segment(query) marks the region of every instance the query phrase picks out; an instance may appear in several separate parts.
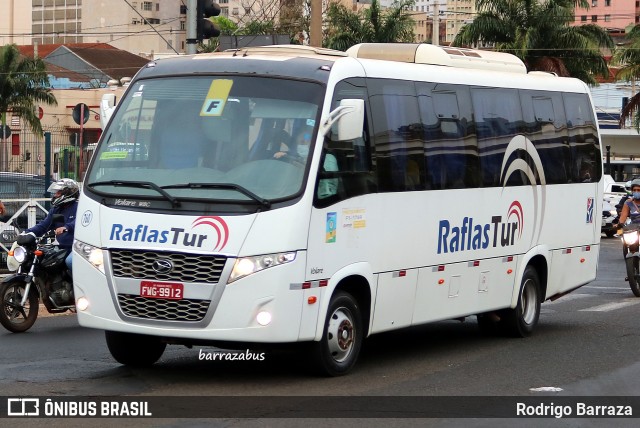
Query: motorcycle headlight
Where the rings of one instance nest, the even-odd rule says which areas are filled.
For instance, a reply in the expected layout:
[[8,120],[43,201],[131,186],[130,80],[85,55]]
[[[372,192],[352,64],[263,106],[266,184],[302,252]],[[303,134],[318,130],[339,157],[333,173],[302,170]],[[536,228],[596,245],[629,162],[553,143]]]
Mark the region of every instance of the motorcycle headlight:
[[295,260],[296,256],[296,252],[289,252],[285,253],[269,254],[259,256],[239,258],[236,261],[228,282],[231,283],[239,279],[268,268],[284,264],[289,263]]
[[21,264],[26,260],[27,254],[27,250],[23,247],[21,246],[17,246],[13,251],[13,256],[16,262],[17,262]]
[[75,240],[73,246],[75,252],[86,260],[104,274],[105,272],[104,267],[104,263],[103,250],[101,249],[85,243],[81,241]]
[[626,245],[630,246],[636,244],[638,241],[638,233],[637,231],[633,231],[631,232],[627,232],[623,234],[623,238]]

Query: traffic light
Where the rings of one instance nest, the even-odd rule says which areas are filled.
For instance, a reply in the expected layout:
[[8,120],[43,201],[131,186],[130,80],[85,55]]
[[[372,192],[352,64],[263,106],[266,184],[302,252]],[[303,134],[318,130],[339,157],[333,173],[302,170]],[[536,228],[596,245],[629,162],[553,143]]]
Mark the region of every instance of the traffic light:
[[208,18],[214,17],[219,15],[221,11],[219,4],[211,0],[197,0],[197,34],[196,38],[200,43],[205,39],[220,36],[220,29]]

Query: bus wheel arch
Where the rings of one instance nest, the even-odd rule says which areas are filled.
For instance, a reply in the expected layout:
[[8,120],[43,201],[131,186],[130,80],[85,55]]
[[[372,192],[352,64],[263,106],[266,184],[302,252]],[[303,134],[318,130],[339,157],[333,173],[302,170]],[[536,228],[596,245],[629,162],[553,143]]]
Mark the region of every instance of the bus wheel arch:
[[363,341],[368,332],[371,308],[371,295],[368,281],[361,275],[351,275],[340,280],[332,291],[328,299],[328,306],[325,315],[321,320],[321,339],[311,343],[310,355],[313,368],[318,374],[333,376],[340,376],[348,373],[356,363],[359,356]]
[[518,289],[516,306],[502,311],[500,315],[505,332],[510,336],[517,337],[528,337],[533,331],[538,322],[541,310],[541,304],[545,299],[547,284],[547,268],[546,259],[541,255],[535,255],[526,265],[523,271]]

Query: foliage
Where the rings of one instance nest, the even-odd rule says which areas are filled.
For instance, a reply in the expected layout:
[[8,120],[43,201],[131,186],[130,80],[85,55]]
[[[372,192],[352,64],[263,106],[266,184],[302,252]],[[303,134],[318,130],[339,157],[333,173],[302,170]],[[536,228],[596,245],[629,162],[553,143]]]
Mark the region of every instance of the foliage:
[[0,113],[2,125],[6,125],[7,112],[11,110],[13,114],[21,117],[35,134],[42,136],[43,132],[37,113],[38,104],[43,103],[47,105],[58,105],[55,97],[51,91],[44,61],[39,58],[32,58],[22,57],[16,45],[12,44],[0,47]]
[[523,60],[529,70],[554,72],[559,75],[576,77],[591,85],[596,85],[595,75],[608,76],[608,67],[600,49],[604,48],[613,49],[613,41],[604,28],[592,24],[573,26],[575,6],[588,7],[590,2],[583,0],[476,0],[478,14],[472,23],[463,27],[455,38],[453,46],[488,45],[493,46],[495,50],[514,54]]
[[[616,74],[616,79],[628,81],[637,81],[640,77],[640,25],[635,25],[626,36],[630,43],[614,53],[613,62],[622,66]],[[625,107],[622,111],[620,121],[621,127],[628,119],[632,118],[634,126],[640,134],[640,92],[632,96]]]
[[325,47],[344,51],[357,43],[379,43],[410,42],[414,41],[414,21],[406,11],[415,4],[415,0],[400,0],[393,3],[392,7],[385,10],[381,9],[379,0],[373,0],[370,8],[364,9],[358,12],[353,12],[340,3],[331,3],[327,11],[328,23],[328,36],[324,41]]

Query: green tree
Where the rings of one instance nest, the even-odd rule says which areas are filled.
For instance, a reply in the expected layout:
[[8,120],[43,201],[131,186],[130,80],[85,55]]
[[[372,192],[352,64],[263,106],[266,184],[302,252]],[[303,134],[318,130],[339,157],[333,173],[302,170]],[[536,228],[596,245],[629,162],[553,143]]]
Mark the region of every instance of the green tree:
[[[640,25],[636,25],[625,35],[629,43],[614,53],[613,63],[621,66],[616,75],[616,80],[637,81],[640,77]],[[640,134],[640,115],[638,114],[640,110],[640,91],[631,97],[621,114],[620,123],[622,126],[629,118],[633,119],[633,125]]]
[[357,43],[379,43],[410,42],[414,41],[414,22],[407,12],[416,0],[400,0],[393,3],[392,7],[382,11],[379,0],[373,0],[370,8],[364,9],[358,12],[353,12],[340,3],[331,3],[327,11],[328,36],[324,43],[325,47],[344,51]]
[[[232,35],[237,32],[238,28],[237,24],[226,17],[222,16],[218,16],[216,17],[210,18],[220,31],[220,35]],[[199,53],[203,53],[214,52],[218,50],[219,45],[219,41],[218,37],[208,39],[206,43],[199,43],[197,49]]]
[[38,103],[43,103],[49,105],[58,105],[55,97],[51,91],[44,61],[39,58],[32,58],[22,57],[16,45],[12,44],[0,47],[0,113],[2,125],[6,124],[7,111],[12,110],[13,114],[21,117],[36,134],[43,135],[42,126],[37,114]]
[[[41,136],[43,135],[42,126],[37,113],[38,104],[43,103],[47,105],[57,105],[57,101],[51,91],[44,61],[38,58],[22,57],[16,45],[12,44],[0,47],[0,121],[3,129],[7,122],[7,113],[10,109],[13,115],[19,116],[33,132]],[[2,161],[0,167],[6,170],[8,158],[8,153],[2,152]]]
[[475,0],[478,14],[473,22],[463,27],[453,41],[453,45],[460,46],[492,45],[497,51],[512,53],[522,59],[529,70],[554,72],[559,75],[576,77],[591,85],[596,85],[595,75],[608,76],[608,67],[601,51],[602,48],[613,49],[614,43],[604,28],[592,24],[575,26],[569,25],[574,22],[575,6],[589,7],[588,0]]

